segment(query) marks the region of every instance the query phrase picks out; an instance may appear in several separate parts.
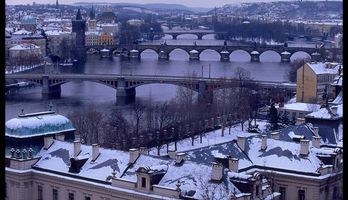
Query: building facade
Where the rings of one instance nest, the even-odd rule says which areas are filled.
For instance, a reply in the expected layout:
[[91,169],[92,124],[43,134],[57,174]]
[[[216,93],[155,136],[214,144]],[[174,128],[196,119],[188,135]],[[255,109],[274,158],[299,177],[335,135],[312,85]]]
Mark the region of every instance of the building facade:
[[326,99],[330,99],[334,97],[333,87],[331,87],[331,84],[338,72],[342,65],[337,63],[307,63],[297,70],[297,77],[296,102],[311,103],[325,103]]

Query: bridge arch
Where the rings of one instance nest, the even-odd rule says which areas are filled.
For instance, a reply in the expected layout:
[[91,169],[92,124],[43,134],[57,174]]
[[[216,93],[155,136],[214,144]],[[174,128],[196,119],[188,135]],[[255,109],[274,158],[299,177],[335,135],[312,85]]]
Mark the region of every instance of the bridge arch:
[[249,52],[245,50],[240,49],[236,49],[238,50],[235,50],[231,52],[230,53],[229,58],[230,56],[230,61],[236,61],[241,62],[239,61],[246,62],[250,62],[251,58],[251,56]]
[[[188,60],[189,60],[189,50],[187,50],[179,47],[177,48],[176,48],[169,50],[168,55],[169,53],[170,59],[177,60],[182,60],[183,55],[185,58],[183,59]],[[182,53],[185,52],[187,53]],[[177,52],[179,53],[176,53]]]
[[293,52],[290,56],[290,61],[292,61],[298,59],[307,59],[308,57],[309,61],[311,59],[311,55],[307,52],[303,51],[295,51],[297,52]]
[[215,33],[206,33],[208,34],[203,34],[202,37],[202,39],[209,40],[214,40],[216,35]]
[[[221,58],[220,52],[216,51],[218,50],[210,49],[204,49],[204,50],[199,52],[200,61],[201,60],[207,60],[209,61],[214,60],[219,61]],[[208,59],[211,57],[212,57],[212,59]],[[207,55],[208,53],[209,57]]]
[[264,51],[261,53],[260,51],[260,62],[280,62],[281,60],[281,54],[278,52],[274,50],[270,50],[272,49]]
[[[199,36],[197,34],[191,33],[184,33],[180,34],[177,34],[176,37],[178,39],[199,39]],[[188,38],[181,38],[183,37],[190,37]],[[174,35],[173,38],[175,37]]]
[[[90,82],[97,83],[113,88],[113,89],[117,89],[117,81],[115,80],[116,81],[106,80],[82,80],[85,81]],[[66,83],[73,82],[76,80],[50,80],[49,85],[50,87],[59,86],[60,86]]]
[[148,48],[144,49],[140,51],[139,52],[139,56],[142,58],[154,58],[154,56],[157,60],[158,56],[158,50],[153,48]]

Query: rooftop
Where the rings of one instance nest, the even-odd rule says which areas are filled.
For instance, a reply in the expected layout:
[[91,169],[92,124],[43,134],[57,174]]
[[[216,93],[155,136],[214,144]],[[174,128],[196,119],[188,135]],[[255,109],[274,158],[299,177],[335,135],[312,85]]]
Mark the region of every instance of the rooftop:
[[70,120],[63,116],[55,113],[54,111],[43,112],[26,114],[21,114],[17,117],[6,121],[5,126],[5,135],[10,137],[19,138],[27,138],[35,136],[47,135],[59,133],[69,131],[74,131],[75,129],[72,124]]

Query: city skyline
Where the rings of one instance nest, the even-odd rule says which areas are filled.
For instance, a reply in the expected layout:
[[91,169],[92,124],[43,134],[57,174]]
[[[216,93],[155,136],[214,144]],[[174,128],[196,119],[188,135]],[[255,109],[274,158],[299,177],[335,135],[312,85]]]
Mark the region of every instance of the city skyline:
[[[189,1],[183,0],[160,0],[162,1],[156,0],[126,0],[128,1],[122,0],[95,0],[91,1],[87,0],[59,0],[60,5],[61,4],[71,4],[79,2],[90,2],[103,3],[101,2],[110,3],[132,3],[145,4],[156,3],[175,4],[179,4],[190,7],[203,7],[207,8],[220,7],[226,4],[240,3],[263,2],[288,1],[291,1],[289,0],[238,0],[234,1],[226,0],[217,0],[213,1],[207,0],[193,0]],[[50,1],[44,0],[5,0],[6,4],[12,5],[25,4],[31,4],[34,2],[38,4],[55,4],[56,0],[48,0]],[[294,1],[298,1],[296,0],[291,0]],[[313,1],[317,1],[315,0],[310,0]]]

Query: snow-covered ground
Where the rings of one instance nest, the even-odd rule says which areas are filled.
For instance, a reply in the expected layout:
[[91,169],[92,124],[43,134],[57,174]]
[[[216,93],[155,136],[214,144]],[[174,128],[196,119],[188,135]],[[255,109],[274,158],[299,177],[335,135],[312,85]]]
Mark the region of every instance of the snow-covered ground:
[[5,74],[8,74],[20,72],[35,68],[42,66],[44,64],[38,64],[34,65],[28,66],[23,65],[17,66],[12,67],[12,69],[6,69],[11,67],[6,67],[5,70]]
[[[220,129],[206,133],[202,138],[202,143],[200,143],[200,139],[199,135],[195,136],[194,145],[193,147],[191,138],[187,138],[179,141],[177,143],[177,152],[181,152],[200,148],[212,145],[219,144],[231,141],[238,138],[236,137],[239,136],[248,136],[256,134],[254,133],[249,133],[247,132],[248,124],[249,123],[245,122],[243,132],[240,123],[232,126],[231,130],[231,134],[229,134],[229,132],[228,128],[225,128],[224,134],[223,138],[221,135],[222,130]],[[258,123],[259,129],[263,132],[265,132],[266,128],[267,122],[266,120],[257,120],[257,125]],[[167,155],[167,149],[166,145],[163,145],[160,150],[160,155]],[[152,155],[157,155],[157,149],[156,147],[149,149],[149,154]],[[169,146],[169,150],[174,150],[174,142],[172,142]]]

